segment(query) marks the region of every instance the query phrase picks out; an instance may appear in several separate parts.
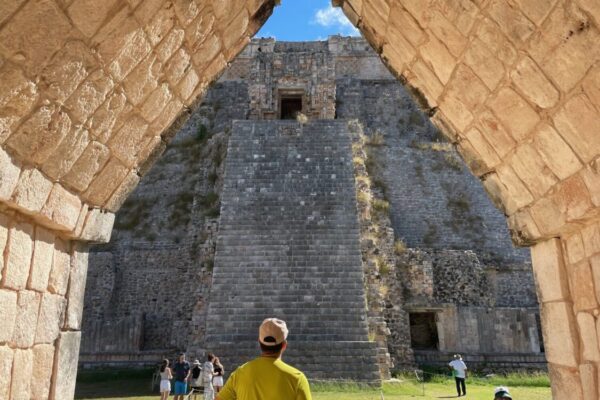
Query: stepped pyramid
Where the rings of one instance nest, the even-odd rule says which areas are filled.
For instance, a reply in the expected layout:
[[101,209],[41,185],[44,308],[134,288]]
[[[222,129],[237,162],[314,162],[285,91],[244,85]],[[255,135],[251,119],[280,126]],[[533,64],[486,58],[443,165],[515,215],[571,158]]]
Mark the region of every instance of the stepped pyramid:
[[257,339],[258,327],[265,317],[277,317],[286,321],[290,331],[289,348],[284,355],[284,360],[305,372],[309,379],[349,379],[367,382],[378,382],[379,376],[375,343],[368,340],[366,309],[350,137],[346,120],[319,120],[302,125],[295,121],[233,121],[226,162],[222,205],[209,308],[206,324],[205,349],[219,355],[229,371],[259,354]]

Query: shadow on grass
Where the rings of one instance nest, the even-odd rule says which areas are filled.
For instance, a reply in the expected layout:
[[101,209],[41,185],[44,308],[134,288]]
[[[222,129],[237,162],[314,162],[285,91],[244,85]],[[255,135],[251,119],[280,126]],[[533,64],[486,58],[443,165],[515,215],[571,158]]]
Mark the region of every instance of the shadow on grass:
[[80,370],[77,377],[75,399],[121,399],[134,398],[146,396],[160,396],[156,390],[152,391],[151,384],[153,369],[95,369],[91,370]]

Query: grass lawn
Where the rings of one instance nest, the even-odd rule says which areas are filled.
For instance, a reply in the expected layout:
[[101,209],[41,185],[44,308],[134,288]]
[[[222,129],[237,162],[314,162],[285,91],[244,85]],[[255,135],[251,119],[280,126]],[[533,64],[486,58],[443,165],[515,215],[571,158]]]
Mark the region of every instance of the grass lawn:
[[[415,381],[408,377],[400,377],[399,382],[385,383],[381,390],[361,387],[355,385],[311,384],[314,400],[394,400],[405,399],[426,400],[456,398],[454,383],[450,378],[438,377],[423,384]],[[157,399],[159,394],[150,390],[150,380],[151,372],[144,370],[135,371],[84,371],[79,374],[75,399],[114,400],[120,399],[129,400],[144,400]],[[467,385],[468,395],[460,399],[479,400],[493,400],[493,387],[501,385],[505,385],[509,387],[515,400],[551,400],[551,394],[547,375],[526,376],[513,374],[507,377],[479,378],[469,379]],[[425,391],[423,396],[423,386]]]

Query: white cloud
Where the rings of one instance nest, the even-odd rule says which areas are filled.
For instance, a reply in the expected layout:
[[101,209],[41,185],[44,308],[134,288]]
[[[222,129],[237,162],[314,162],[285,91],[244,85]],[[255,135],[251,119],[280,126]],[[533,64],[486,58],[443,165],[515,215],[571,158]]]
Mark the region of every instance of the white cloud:
[[317,10],[314,16],[314,23],[315,23],[324,27],[329,27],[338,28],[343,35],[358,36],[360,33],[351,23],[343,13],[341,8],[333,8],[330,4],[329,7]]

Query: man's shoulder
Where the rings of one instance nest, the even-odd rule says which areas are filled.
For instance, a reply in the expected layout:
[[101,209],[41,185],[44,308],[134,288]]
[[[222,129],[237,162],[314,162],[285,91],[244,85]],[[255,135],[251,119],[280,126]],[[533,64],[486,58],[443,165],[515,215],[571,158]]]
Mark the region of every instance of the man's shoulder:
[[279,360],[279,365],[282,370],[291,375],[293,375],[299,378],[305,378],[305,376],[303,372],[296,368],[288,364],[281,360]]

